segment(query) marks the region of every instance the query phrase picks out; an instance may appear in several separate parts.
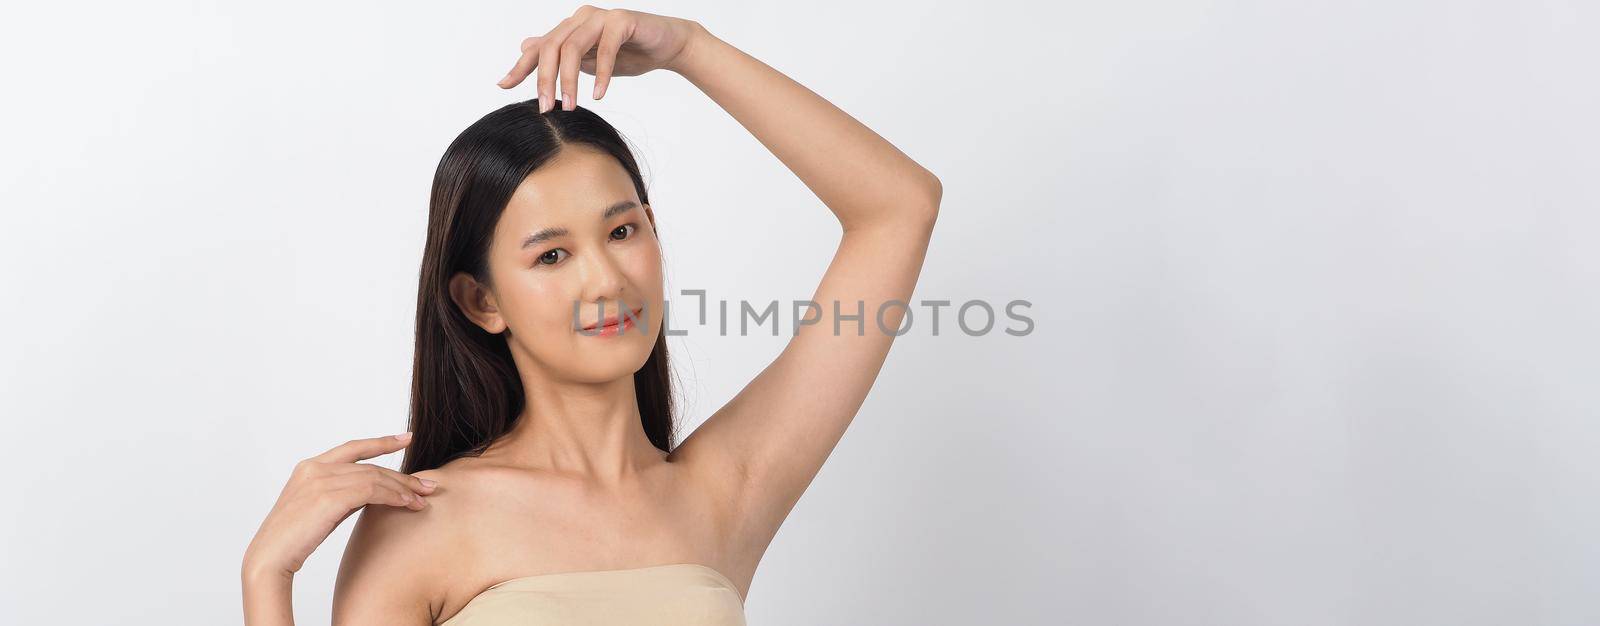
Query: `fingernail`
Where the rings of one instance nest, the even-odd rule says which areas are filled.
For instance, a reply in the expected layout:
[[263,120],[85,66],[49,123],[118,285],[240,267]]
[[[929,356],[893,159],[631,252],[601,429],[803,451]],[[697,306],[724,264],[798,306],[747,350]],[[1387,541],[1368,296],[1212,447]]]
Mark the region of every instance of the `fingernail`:
[[511,74],[509,73],[496,83],[498,84],[503,84],[511,79]]
[[431,489],[435,488],[437,486],[437,482],[429,479],[420,479],[421,484],[426,488]]
[[573,96],[568,92],[563,92],[563,108],[568,111],[573,110],[574,102]]
[[400,434],[394,435],[394,438],[400,441],[409,441],[412,437],[412,432],[408,432],[410,431]]

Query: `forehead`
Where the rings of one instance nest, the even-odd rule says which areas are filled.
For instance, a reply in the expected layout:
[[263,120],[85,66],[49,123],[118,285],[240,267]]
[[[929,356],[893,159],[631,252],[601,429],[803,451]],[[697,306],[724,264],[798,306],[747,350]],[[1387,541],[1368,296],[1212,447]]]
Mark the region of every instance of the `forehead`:
[[637,192],[628,173],[616,159],[607,153],[579,144],[567,144],[560,153],[528,176],[519,186],[508,203],[505,218],[524,226],[554,226],[575,216],[586,216],[593,220],[606,206],[621,200],[638,200]]

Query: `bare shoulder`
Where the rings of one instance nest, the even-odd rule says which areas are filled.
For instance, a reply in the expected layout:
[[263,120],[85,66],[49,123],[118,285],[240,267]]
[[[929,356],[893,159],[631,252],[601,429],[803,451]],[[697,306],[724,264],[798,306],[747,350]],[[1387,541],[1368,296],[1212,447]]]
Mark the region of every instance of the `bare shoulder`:
[[446,590],[442,583],[441,572],[456,571],[449,546],[455,543],[449,533],[459,526],[451,522],[462,507],[460,487],[453,494],[451,484],[466,482],[449,469],[417,471],[414,476],[438,481],[439,487],[426,498],[427,508],[417,511],[395,506],[369,505],[359,511],[339,567],[333,599],[333,623],[433,624],[443,605]]

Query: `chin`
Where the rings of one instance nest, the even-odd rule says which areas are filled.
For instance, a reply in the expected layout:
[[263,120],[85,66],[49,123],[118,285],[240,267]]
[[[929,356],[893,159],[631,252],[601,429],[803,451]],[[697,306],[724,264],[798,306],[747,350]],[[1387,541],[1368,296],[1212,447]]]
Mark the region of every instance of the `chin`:
[[574,379],[587,383],[603,383],[634,375],[648,362],[655,342],[645,343],[646,337],[628,338],[628,345],[609,346],[610,349],[602,349],[586,348],[583,357],[578,360],[579,365],[568,372]]
[[608,383],[633,376],[640,368],[615,367],[617,368],[600,368],[586,369],[580,372],[571,372],[574,381],[587,384],[599,384]]

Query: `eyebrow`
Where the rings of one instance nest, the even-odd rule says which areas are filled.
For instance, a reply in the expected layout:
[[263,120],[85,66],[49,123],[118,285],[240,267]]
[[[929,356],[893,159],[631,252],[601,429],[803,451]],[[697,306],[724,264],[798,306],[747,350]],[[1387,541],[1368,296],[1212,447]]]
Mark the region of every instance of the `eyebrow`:
[[[523,240],[520,248],[525,249],[536,245],[554,238],[568,235],[570,231],[560,227],[554,227],[541,230],[530,235]],[[638,207],[638,203],[631,200],[624,200],[611,205],[602,212],[600,220],[605,221],[617,215]]]

